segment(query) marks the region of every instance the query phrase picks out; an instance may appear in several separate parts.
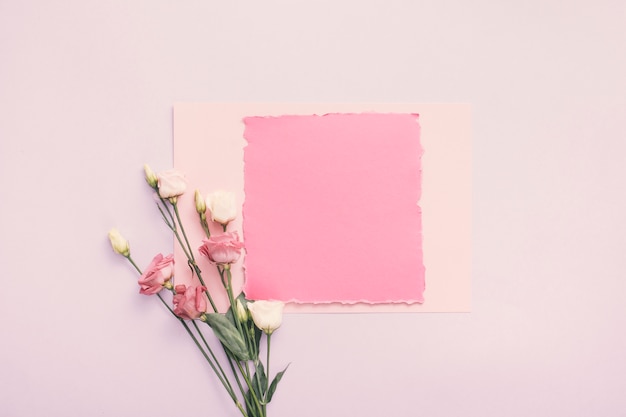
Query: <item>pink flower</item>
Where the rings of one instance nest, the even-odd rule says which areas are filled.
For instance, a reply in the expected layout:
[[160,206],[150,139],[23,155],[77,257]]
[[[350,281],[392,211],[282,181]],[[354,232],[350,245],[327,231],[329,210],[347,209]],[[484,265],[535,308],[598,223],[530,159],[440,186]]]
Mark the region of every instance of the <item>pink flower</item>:
[[158,191],[161,198],[173,198],[182,195],[186,189],[187,182],[183,174],[174,169],[170,169],[161,173],[157,174],[158,182]]
[[146,269],[139,279],[138,282],[141,288],[139,293],[147,295],[152,295],[158,293],[168,281],[172,278],[174,270],[173,271],[174,259],[172,254],[165,257],[160,253],[155,256],[150,264]]
[[200,317],[207,309],[207,302],[203,293],[207,290],[205,286],[194,286],[177,285],[175,288],[176,294],[173,298],[174,312],[176,315],[184,319],[194,320]]
[[208,239],[203,239],[203,245],[199,247],[199,252],[203,255],[207,256],[212,263],[221,265],[234,263],[239,259],[243,246],[244,246],[236,232],[231,232],[213,236]]

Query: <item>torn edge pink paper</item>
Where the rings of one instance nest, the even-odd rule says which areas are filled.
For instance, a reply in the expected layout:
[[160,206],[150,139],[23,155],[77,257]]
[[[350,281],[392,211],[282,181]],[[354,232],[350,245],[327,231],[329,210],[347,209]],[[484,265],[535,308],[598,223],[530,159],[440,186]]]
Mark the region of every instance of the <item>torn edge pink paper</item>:
[[422,248],[422,227],[421,210],[418,204],[421,192],[421,159],[420,128],[417,114],[376,113],[344,114],[335,113],[322,115],[300,115],[272,117],[246,117],[244,136],[248,143],[244,150],[244,186],[243,229],[246,248],[244,292],[249,299],[268,299],[299,303],[340,303],[345,304],[422,303],[425,284]]

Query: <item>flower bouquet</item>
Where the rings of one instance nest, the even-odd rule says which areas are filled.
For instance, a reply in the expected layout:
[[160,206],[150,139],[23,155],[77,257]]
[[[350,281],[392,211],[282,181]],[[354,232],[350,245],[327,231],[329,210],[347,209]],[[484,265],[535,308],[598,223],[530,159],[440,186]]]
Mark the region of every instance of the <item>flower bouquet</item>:
[[[179,213],[178,198],[185,192],[187,183],[183,175],[174,169],[156,174],[145,164],[145,177],[148,184],[156,193],[157,206],[165,223],[184,253],[191,274],[199,284],[195,285],[175,284],[174,269],[174,255],[157,254],[143,271],[131,257],[129,242],[115,228],[108,233],[113,250],[127,259],[139,275],[138,282],[141,294],[157,297],[173,318],[180,322],[241,414],[247,417],[267,417],[266,405],[271,401],[286,368],[270,379],[270,349],[271,335],[281,325],[284,303],[276,301],[247,300],[243,293],[235,294],[232,283],[231,265],[238,260],[244,246],[236,231],[227,231],[230,222],[236,218],[235,194],[219,191],[204,199],[198,190],[195,191],[195,204],[201,226],[206,236],[197,250],[198,254],[206,257],[216,268],[229,302],[228,310],[223,314],[218,311],[213,295],[208,289],[196,260],[196,253],[189,241]],[[212,334],[226,354],[221,364],[205,334]],[[222,234],[211,234],[206,212],[210,212],[210,220],[221,225]],[[261,344],[265,340],[265,358],[260,357]]]

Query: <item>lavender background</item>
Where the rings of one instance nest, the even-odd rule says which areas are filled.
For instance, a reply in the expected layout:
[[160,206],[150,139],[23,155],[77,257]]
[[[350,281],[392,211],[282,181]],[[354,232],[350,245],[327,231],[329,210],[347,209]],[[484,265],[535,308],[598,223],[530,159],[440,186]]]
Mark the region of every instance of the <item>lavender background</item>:
[[626,91],[625,27],[626,3],[611,0],[502,2],[446,0],[442,1],[185,1],[1,0],[0,9],[0,258],[3,301],[0,305],[0,413],[4,416],[135,416],[206,415],[235,416],[184,333],[153,300],[137,295],[131,269],[111,252],[104,234],[114,224],[144,243],[133,247],[134,257],[147,263],[153,254],[171,247],[140,176],[145,160],[160,169],[172,165],[171,110],[174,101],[469,102],[474,106],[474,231],[473,312],[468,314],[289,315],[275,338],[275,366],[292,364],[269,410],[273,417],[362,416],[622,416],[626,405],[625,267]]

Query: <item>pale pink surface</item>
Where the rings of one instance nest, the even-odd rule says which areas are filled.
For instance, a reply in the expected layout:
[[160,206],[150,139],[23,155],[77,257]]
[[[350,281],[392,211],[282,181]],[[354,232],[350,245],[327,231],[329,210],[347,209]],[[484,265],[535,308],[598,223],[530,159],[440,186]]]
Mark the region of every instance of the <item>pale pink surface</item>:
[[[238,201],[245,201],[244,188],[244,148],[247,144],[243,137],[244,131],[243,118],[251,116],[305,115],[333,113],[420,113],[421,142],[425,152],[421,160],[423,173],[421,202],[423,225],[423,254],[428,283],[423,304],[389,304],[373,305],[361,303],[353,304],[287,304],[285,312],[433,312],[470,310],[471,230],[471,165],[470,106],[464,104],[400,103],[177,103],[174,109],[174,166],[184,172],[189,182],[188,190],[199,188],[204,195],[219,189],[235,191]],[[198,224],[192,191],[178,198],[183,218],[189,226],[188,233],[191,242],[201,243],[204,234]],[[215,268],[203,257],[197,257],[208,287],[220,308],[226,308],[226,300],[220,300],[223,291]],[[177,252],[177,283],[184,282],[189,273],[181,253]],[[242,259],[232,266],[234,287],[240,288],[243,284]],[[242,231],[241,215],[229,224],[229,231]],[[210,225],[216,234],[222,229],[220,225]],[[301,270],[295,269],[290,272],[296,276]]]
[[267,299],[305,303],[354,303],[423,302],[424,278],[419,200],[421,171],[418,116],[414,114],[385,114],[363,113],[246,118],[244,138],[249,142],[244,152],[245,174],[244,236],[247,253],[245,261],[246,277],[245,293],[250,299]]
[[[622,417],[626,408],[626,331],[626,274],[626,208],[626,55],[615,48],[626,41],[625,2],[611,0],[507,2],[481,1],[360,1],[310,2],[4,0],[0,2],[0,187],[3,191],[0,246],[4,298],[0,306],[0,415],[4,417],[105,417],[238,416],[181,326],[156,299],[138,295],[135,270],[111,249],[103,233],[116,226],[130,242],[134,258],[143,268],[157,252],[168,253],[173,245],[143,179],[140,167],[147,161],[158,171],[172,166],[171,106],[173,101],[305,101],[471,101],[474,156],[472,314],[368,314],[386,308],[405,311],[404,305],[366,306],[367,314],[288,314],[272,341],[272,368],[276,371],[291,363],[267,412],[272,417]],[[462,239],[448,228],[459,231],[462,214],[456,207],[466,150],[447,122],[459,113],[443,115],[429,105],[389,111],[419,111],[425,152],[422,205],[427,288],[425,304],[408,306],[412,311],[455,310],[452,298],[469,292],[459,279]],[[232,107],[216,104],[205,114],[193,146],[210,176],[195,183],[206,193],[225,181],[238,182],[243,140],[231,151],[221,143],[242,133],[241,116],[271,113],[253,106],[231,119]],[[327,105],[303,109],[300,103],[271,114],[366,111],[385,109]],[[55,249],[33,251],[33,244],[43,234],[54,238]],[[359,306],[317,306],[312,311],[356,310]],[[165,396],[183,401],[155,400],[155,387],[167,387]],[[223,134],[226,121],[232,122],[237,135]],[[237,173],[223,175],[235,163]]]

